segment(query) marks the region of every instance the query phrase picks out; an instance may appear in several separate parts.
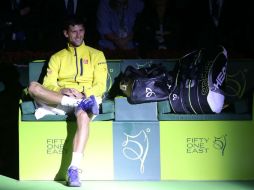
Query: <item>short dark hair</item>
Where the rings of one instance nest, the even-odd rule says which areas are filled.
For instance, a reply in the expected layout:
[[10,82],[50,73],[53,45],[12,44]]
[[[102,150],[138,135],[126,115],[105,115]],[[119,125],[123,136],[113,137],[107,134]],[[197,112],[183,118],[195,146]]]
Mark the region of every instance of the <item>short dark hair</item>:
[[69,28],[69,26],[79,25],[83,25],[84,28],[85,26],[85,20],[83,18],[75,16],[71,16],[73,17],[68,17],[65,21],[63,25],[63,29],[66,30],[70,29]]

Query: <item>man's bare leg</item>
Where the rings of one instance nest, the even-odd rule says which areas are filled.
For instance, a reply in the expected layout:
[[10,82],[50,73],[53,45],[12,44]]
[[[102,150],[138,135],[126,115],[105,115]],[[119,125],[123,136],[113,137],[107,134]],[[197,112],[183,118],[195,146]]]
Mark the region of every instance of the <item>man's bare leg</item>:
[[76,114],[77,122],[77,130],[74,137],[73,144],[73,152],[78,152],[83,153],[84,149],[88,139],[89,133],[89,125],[90,119],[87,113],[81,109],[79,110],[78,110]]
[[[67,183],[72,183],[68,185],[71,186],[81,186],[81,183],[79,179],[77,180],[69,180],[70,177],[70,179],[74,176],[78,176],[80,165],[83,158],[83,153],[88,139],[89,133],[89,125],[90,119],[87,113],[81,109],[75,113],[77,120],[77,128],[73,141],[73,150],[71,163],[69,167],[67,172],[68,176]],[[75,175],[71,176],[74,171]]]
[[72,160],[70,166],[70,167],[73,166],[79,168],[81,162],[83,158],[83,153],[88,139],[89,133],[89,125],[90,119],[87,113],[84,111],[80,109],[81,110],[78,110],[76,114],[75,113],[77,120],[77,128],[73,141],[73,149]]
[[49,90],[43,87],[40,83],[36,82],[31,82],[29,86],[28,91],[30,95],[35,101],[49,105],[56,105],[61,104],[67,106],[76,106],[78,101],[80,101],[80,99],[72,98],[64,95],[60,93]]
[[47,104],[52,105],[57,105],[61,103],[61,100],[63,96],[62,94],[52,91],[49,90],[43,87],[40,83],[36,82],[31,82],[29,86],[28,91],[30,95],[34,100],[38,102]]
[[[73,147],[72,160],[67,173],[72,172],[78,172],[78,168],[80,168],[80,164],[83,158],[83,152],[88,139],[89,133],[89,124],[90,120],[89,116],[86,112],[81,109],[79,109],[75,114],[76,116],[77,128],[73,141]],[[55,105],[62,104],[63,106],[63,99],[66,97],[69,102],[73,101],[69,99],[72,99],[77,102],[77,99],[69,97],[53,91],[48,90],[41,85],[40,83],[36,82],[31,82],[31,83],[28,89],[29,93],[34,99],[34,100],[38,102],[43,103],[50,105]],[[75,181],[74,179],[75,184],[71,184],[71,186],[80,186],[81,184],[79,180]],[[67,176],[70,177],[70,175]]]

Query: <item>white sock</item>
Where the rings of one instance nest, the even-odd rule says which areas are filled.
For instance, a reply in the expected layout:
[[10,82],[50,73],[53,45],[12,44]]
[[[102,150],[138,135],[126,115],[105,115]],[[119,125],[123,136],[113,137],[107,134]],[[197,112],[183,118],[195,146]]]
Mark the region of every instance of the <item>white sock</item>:
[[61,101],[61,105],[66,106],[76,107],[81,100],[82,99],[76,99],[71,97],[65,96],[64,95]]
[[74,166],[78,168],[80,168],[80,165],[83,158],[83,154],[78,152],[73,152],[72,155],[72,160],[70,166]]
[[224,95],[211,91],[209,91],[207,98],[208,103],[212,111],[216,113],[220,113],[223,107],[224,103],[224,99],[225,99]]

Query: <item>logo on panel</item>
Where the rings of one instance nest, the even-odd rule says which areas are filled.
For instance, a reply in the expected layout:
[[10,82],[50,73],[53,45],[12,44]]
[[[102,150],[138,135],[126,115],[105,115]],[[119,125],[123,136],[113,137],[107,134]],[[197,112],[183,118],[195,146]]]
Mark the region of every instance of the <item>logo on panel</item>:
[[62,154],[64,145],[65,139],[54,139],[50,138],[52,139],[46,139],[46,154],[51,154],[49,155],[56,154]]
[[159,122],[114,122],[113,126],[114,150],[114,173],[115,179],[120,180],[134,180],[141,179],[160,180],[160,147],[159,126]]
[[215,136],[213,138],[203,137],[188,137],[186,140],[186,153],[191,154],[205,154],[212,150],[212,149],[217,151],[223,156],[224,156],[226,147],[227,145],[227,134],[223,134],[225,135],[217,136],[219,137]]

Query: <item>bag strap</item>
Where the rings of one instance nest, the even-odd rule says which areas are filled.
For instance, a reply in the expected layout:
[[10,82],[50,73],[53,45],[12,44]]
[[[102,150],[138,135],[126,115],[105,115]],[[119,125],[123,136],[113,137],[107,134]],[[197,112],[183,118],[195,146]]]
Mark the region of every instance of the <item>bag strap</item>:
[[124,77],[128,77],[139,76],[143,77],[141,76],[147,76],[139,69],[137,69],[132,66],[129,65],[125,70],[124,73]]
[[163,67],[159,64],[154,64],[150,67],[146,67],[138,69],[137,69],[130,65],[125,69],[124,76],[127,77],[139,76],[140,77],[152,77],[160,75],[164,73],[165,73],[165,69],[163,69]]

